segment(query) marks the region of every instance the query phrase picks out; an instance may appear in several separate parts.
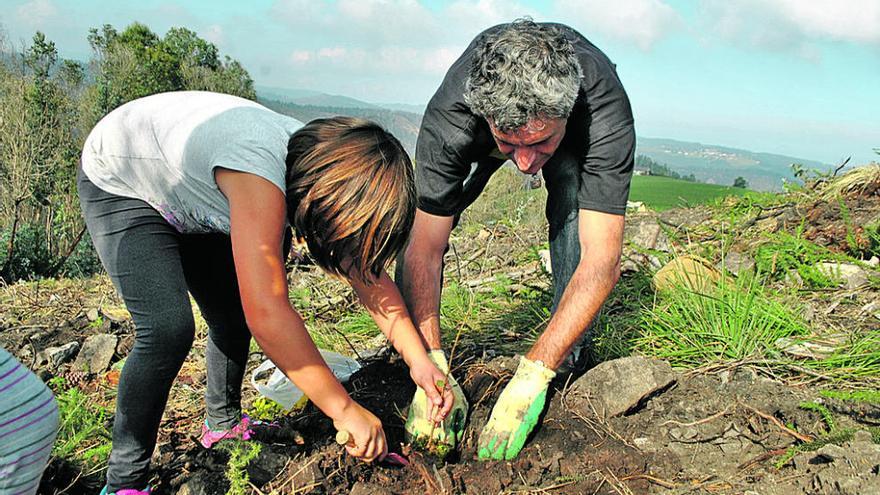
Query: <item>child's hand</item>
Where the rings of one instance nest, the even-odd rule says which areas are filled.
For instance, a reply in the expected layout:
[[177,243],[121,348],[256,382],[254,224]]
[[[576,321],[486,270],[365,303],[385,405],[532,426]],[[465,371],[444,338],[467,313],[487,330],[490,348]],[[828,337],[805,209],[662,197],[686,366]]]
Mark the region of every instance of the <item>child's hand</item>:
[[442,372],[429,358],[423,361],[415,364],[410,368],[411,377],[416,385],[424,391],[427,397],[428,404],[432,404],[431,413],[429,419],[435,423],[439,423],[444,420],[452,408],[455,400],[452,390],[447,382],[452,377],[447,377],[446,373]]
[[388,452],[386,439],[380,420],[370,412],[352,400],[338,419],[334,418],[334,427],[339,431],[348,431],[352,438],[346,446],[346,451],[351,455],[367,463],[377,460],[381,461]]

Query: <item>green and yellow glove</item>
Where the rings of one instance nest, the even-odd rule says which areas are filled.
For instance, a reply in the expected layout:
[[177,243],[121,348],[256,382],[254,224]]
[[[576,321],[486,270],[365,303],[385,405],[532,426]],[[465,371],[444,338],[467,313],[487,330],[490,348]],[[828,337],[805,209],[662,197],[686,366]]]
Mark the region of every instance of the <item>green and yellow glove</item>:
[[445,385],[450,388],[454,397],[454,405],[444,421],[440,425],[436,425],[429,419],[432,405],[428,403],[426,393],[418,386],[409,409],[405,430],[407,441],[411,443],[422,444],[427,444],[429,439],[433,437],[433,443],[441,447],[434,452],[443,456],[455,447],[460,440],[464,431],[469,405],[460,386],[449,372],[449,367],[445,354],[442,350],[433,350],[428,352],[428,356],[438,369],[447,375],[449,383]]
[[485,427],[480,434],[478,456],[480,460],[511,460],[519,454],[529,434],[533,430],[544,407],[549,384],[556,373],[538,361],[533,361],[521,356],[520,363],[514,376],[502,392]]

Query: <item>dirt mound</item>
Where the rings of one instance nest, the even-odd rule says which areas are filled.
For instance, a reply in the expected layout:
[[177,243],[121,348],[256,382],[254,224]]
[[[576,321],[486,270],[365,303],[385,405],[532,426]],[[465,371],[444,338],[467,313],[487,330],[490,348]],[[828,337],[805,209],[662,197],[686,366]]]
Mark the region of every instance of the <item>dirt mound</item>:
[[[513,374],[514,360],[501,358],[485,363],[474,363],[459,368],[456,373],[472,403],[472,414],[460,450],[443,461],[405,447],[392,449],[407,455],[411,463],[407,467],[369,466],[349,458],[333,441],[334,430],[328,419],[312,408],[296,416],[285,418],[274,425],[259,427],[257,438],[264,450],[248,468],[251,480],[264,493],[386,494],[437,493],[459,494],[518,493],[600,494],[689,492],[734,494],[746,492],[788,494],[837,493],[871,493],[867,488],[880,485],[880,446],[873,443],[865,428],[880,421],[880,408],[869,406],[853,409],[826,399],[841,424],[858,433],[850,442],[850,455],[834,444],[819,451],[799,453],[779,468],[773,466],[790,447],[804,440],[815,440],[823,422],[818,414],[798,406],[817,397],[808,391],[791,388],[746,369],[690,376],[677,374],[675,384],[624,415],[605,420],[592,413],[569,392],[572,384],[556,383],[542,422],[517,459],[509,462],[481,462],[476,460],[476,440],[502,387]],[[391,446],[403,443],[403,414],[414,389],[400,360],[384,360],[371,363],[351,379],[352,395],[382,419]],[[173,493],[203,494],[224,492],[228,484],[223,475],[227,457],[226,453],[201,449],[189,441],[175,461],[159,464],[160,487]]]

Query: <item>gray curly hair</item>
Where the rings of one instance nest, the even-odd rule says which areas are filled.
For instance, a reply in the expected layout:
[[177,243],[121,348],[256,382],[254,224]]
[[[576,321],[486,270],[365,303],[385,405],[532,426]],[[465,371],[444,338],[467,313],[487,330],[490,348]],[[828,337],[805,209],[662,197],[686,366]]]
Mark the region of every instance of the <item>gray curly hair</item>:
[[582,71],[571,44],[558,27],[537,24],[528,18],[519,19],[496,31],[485,34],[479,39],[464,93],[465,100],[475,114],[492,120],[496,128],[506,131],[522,127],[535,117],[564,118],[568,116],[578,95],[579,83]]

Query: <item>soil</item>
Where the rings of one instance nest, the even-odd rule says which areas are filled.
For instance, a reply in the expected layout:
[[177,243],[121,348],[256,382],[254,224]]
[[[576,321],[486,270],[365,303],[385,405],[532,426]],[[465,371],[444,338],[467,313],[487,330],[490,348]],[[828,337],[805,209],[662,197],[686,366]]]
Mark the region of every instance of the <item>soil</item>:
[[[409,466],[367,465],[351,459],[335,441],[331,421],[309,405],[303,411],[254,428],[262,453],[247,467],[254,493],[381,494],[445,493],[454,494],[533,493],[540,494],[854,494],[880,494],[880,448],[867,430],[880,427],[880,406],[850,403],[819,397],[819,383],[809,379],[793,384],[763,369],[730,366],[704,369],[697,373],[677,373],[673,384],[620,416],[604,420],[592,412],[588,401],[568,393],[575,377],[562,377],[554,382],[542,420],[516,461],[480,462],[475,459],[477,438],[500,391],[512,375],[516,361],[509,357],[493,357],[493,345],[462,345],[454,360],[454,374],[472,403],[469,422],[460,448],[443,461],[404,445],[403,422],[414,388],[403,362],[387,351],[371,359],[347,384],[354,398],[381,418],[392,451],[408,456]],[[0,343],[47,380],[58,374],[112,411],[116,370],[90,375],[70,369],[70,363],[54,369],[37,359],[42,350],[105,332],[119,336],[114,362],[126,355],[134,338],[130,320],[118,316],[120,306],[107,279],[97,278],[89,281],[61,282],[48,288],[23,284],[4,288],[4,315],[0,329]],[[229,455],[222,450],[201,448],[195,440],[203,418],[203,334],[199,337],[172,390],[153,460],[155,493],[201,495],[225,493],[229,485],[224,475]],[[770,212],[776,229],[806,220],[804,235],[835,250],[846,245],[839,227],[847,210],[854,225],[866,225],[880,216],[880,196],[845,199],[846,208],[820,202]],[[876,286],[855,292],[802,294],[804,304],[814,316],[813,327],[876,329],[876,320],[860,312],[864,305],[879,300]],[[40,494],[97,494],[103,484],[100,473],[90,473],[55,459],[45,473]],[[850,439],[803,452],[776,467],[789,448],[827,433],[822,416],[799,406],[806,401],[820,402],[833,412],[838,427],[853,431]],[[660,219],[697,239],[709,216],[702,208],[663,213]],[[484,275],[484,266],[468,267],[472,249],[461,249],[466,278]],[[482,259],[498,255],[495,245],[484,248]],[[544,234],[529,235],[523,242],[533,246]],[[264,357],[255,351],[251,364],[257,365]],[[246,387],[246,404],[255,393]],[[507,340],[523,340],[525,335],[511,335]]]

